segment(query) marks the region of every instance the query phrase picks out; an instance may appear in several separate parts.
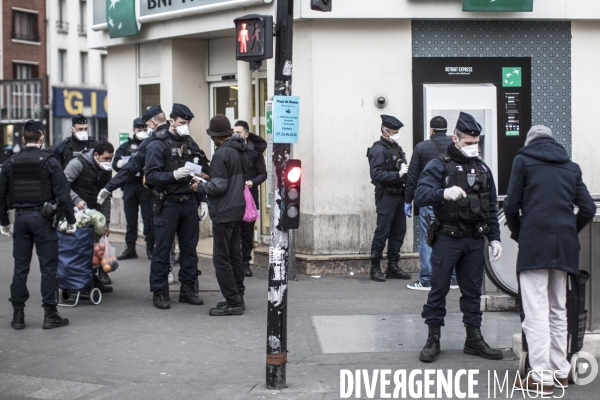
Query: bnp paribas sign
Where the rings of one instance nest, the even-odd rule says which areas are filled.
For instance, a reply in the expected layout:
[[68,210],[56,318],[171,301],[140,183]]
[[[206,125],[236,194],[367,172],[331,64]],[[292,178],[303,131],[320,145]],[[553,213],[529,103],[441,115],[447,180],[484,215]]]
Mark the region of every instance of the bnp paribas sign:
[[463,0],[463,11],[495,12],[533,12],[533,0]]

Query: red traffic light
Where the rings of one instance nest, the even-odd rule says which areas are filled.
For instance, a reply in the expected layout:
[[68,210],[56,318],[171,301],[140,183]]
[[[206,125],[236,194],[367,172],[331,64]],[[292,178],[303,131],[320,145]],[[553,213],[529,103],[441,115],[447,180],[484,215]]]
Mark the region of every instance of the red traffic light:
[[292,167],[287,173],[287,178],[289,182],[294,183],[298,182],[300,180],[301,174],[301,168],[299,167]]

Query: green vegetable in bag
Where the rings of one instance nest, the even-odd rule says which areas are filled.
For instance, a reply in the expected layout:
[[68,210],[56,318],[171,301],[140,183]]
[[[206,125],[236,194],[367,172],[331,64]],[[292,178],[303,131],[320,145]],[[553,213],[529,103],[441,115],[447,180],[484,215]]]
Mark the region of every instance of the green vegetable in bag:
[[104,235],[105,228],[106,224],[106,219],[104,215],[100,212],[95,210],[88,210],[87,212],[89,216],[91,224],[93,225],[95,233],[99,235]]

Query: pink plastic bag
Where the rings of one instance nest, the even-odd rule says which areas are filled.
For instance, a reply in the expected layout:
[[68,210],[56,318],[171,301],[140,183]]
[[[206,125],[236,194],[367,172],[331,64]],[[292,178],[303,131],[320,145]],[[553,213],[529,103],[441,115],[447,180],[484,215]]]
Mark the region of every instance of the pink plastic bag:
[[259,218],[259,214],[257,210],[255,202],[249,189],[246,185],[244,188],[244,195],[246,203],[246,207],[245,212],[243,219],[244,222],[254,222]]

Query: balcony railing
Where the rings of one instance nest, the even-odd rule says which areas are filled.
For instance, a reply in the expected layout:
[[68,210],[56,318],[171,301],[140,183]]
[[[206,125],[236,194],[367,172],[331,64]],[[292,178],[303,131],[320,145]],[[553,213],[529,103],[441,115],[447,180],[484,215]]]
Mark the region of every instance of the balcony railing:
[[66,21],[56,21],[56,29],[58,33],[68,33],[69,27],[69,23]]
[[87,36],[87,32],[86,25],[84,24],[78,24],[78,34],[81,36]]
[[42,79],[28,79],[24,80],[0,80],[0,123],[13,123],[25,121],[31,119],[41,119],[43,110],[43,83]]
[[35,34],[31,32],[12,32],[12,36],[11,34],[12,39],[19,40],[35,42],[40,42],[40,36]]

